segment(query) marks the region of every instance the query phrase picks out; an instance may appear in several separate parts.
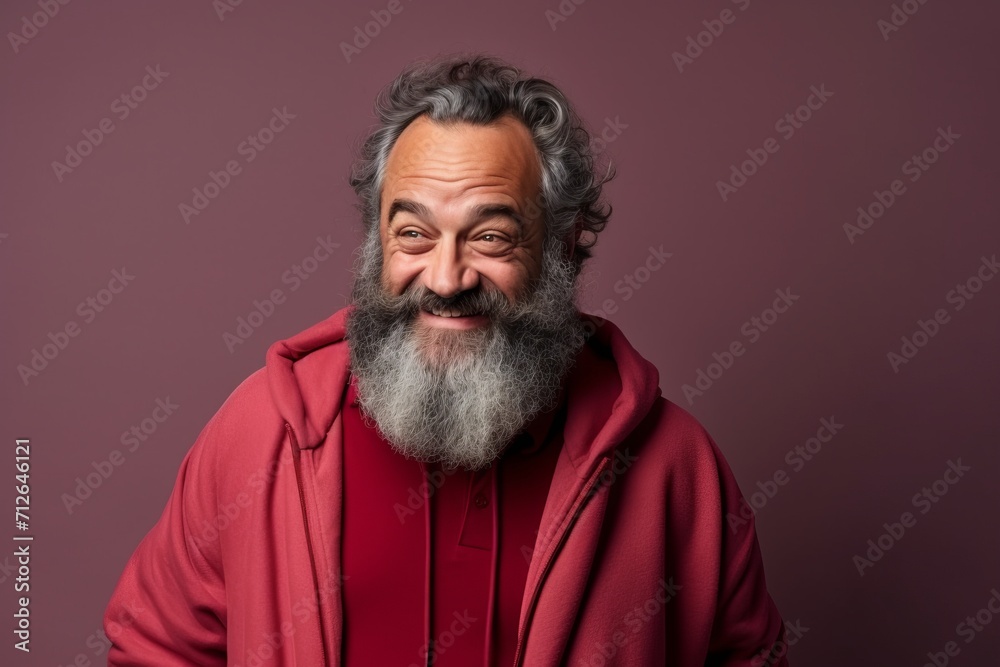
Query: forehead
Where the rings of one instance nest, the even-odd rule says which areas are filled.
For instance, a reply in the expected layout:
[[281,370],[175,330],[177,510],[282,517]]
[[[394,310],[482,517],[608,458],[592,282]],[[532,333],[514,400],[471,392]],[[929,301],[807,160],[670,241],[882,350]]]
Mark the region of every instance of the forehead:
[[541,173],[538,153],[528,128],[520,121],[510,116],[505,116],[488,125],[477,125],[461,121],[442,123],[423,115],[412,121],[400,135],[387,160],[382,202],[399,190],[428,188],[455,194],[474,192],[485,194],[496,191],[516,198],[533,197],[539,186]]

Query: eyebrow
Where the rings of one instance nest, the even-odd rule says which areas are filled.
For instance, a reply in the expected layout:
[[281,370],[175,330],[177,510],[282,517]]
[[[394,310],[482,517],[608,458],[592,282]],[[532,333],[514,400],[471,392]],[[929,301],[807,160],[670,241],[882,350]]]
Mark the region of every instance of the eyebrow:
[[[522,215],[509,205],[496,203],[488,203],[474,206],[469,213],[471,221],[476,222],[498,216],[507,217],[520,226],[524,227],[525,221]],[[433,214],[424,204],[407,199],[395,199],[390,206],[388,214],[388,223],[391,224],[396,214],[402,212],[407,212],[424,219],[433,219]]]

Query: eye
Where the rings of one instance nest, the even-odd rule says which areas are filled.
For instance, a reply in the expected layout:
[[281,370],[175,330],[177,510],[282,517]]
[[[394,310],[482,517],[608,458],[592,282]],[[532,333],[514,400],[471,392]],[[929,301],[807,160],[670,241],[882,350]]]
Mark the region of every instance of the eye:
[[399,249],[404,252],[410,254],[417,254],[425,252],[432,248],[434,244],[431,237],[423,230],[415,227],[406,227],[395,233],[395,238]]
[[487,232],[483,233],[477,237],[477,240],[483,241],[489,244],[511,243],[511,238],[509,234],[498,231],[496,232]]
[[484,255],[497,257],[505,255],[511,252],[514,247],[514,243],[507,234],[499,232],[487,232],[476,237],[476,242],[475,246],[478,252]]

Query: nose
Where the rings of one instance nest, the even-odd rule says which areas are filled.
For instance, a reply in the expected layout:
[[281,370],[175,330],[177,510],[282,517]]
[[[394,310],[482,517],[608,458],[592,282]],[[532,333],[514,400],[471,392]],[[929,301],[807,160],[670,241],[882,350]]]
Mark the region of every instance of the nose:
[[461,249],[454,239],[442,239],[438,244],[430,260],[430,264],[425,270],[425,286],[442,298],[449,298],[462,292],[476,287],[479,283],[479,273],[473,267],[469,266],[462,254]]

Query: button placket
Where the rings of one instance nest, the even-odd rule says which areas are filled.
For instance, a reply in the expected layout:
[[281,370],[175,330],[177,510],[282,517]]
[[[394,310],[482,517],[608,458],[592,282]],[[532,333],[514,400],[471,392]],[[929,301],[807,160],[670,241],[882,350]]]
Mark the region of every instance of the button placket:
[[492,549],[492,528],[493,518],[490,509],[492,490],[492,485],[494,481],[494,466],[478,472],[471,476],[469,490],[466,499],[466,509],[459,544],[463,546],[484,549]]

